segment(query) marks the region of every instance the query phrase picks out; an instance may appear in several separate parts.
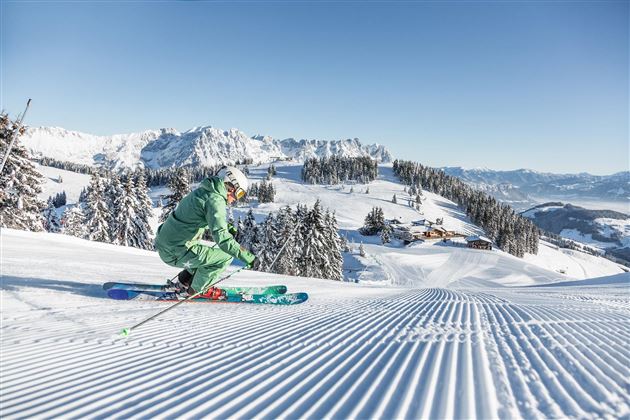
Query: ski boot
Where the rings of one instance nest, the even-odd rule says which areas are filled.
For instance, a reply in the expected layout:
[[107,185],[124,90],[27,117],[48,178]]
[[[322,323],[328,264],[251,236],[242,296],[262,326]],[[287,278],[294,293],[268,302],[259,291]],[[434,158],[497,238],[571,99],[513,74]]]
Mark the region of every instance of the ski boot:
[[225,300],[227,297],[225,290],[221,289],[217,287],[211,287],[202,294],[196,297],[201,298],[215,300]]
[[167,286],[172,289],[176,292],[183,294],[187,293],[190,294],[194,294],[195,292],[191,287],[194,275],[187,270],[184,270],[178,273],[176,282],[168,279]]

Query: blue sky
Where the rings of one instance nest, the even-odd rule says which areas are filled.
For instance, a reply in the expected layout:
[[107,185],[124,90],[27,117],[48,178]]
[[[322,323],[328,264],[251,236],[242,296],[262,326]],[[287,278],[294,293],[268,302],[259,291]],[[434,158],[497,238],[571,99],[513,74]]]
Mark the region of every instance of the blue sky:
[[29,96],[34,101],[26,121],[33,126],[50,125],[97,134],[116,134],[170,126],[182,130],[201,125],[240,129],[250,135],[322,139],[359,138],[365,143],[383,143],[398,157],[434,166],[488,167],[494,169],[530,168],[543,171],[606,174],[629,169],[629,95],[628,72],[629,5],[628,1],[428,2],[299,2],[277,1],[253,2],[152,2],[2,1],[1,8],[1,107],[13,115],[20,112]]

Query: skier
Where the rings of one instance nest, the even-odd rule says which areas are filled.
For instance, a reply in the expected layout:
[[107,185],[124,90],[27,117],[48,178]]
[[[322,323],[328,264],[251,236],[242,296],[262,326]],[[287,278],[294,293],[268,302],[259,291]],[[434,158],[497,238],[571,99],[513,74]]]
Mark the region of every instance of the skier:
[[[177,275],[183,297],[208,289],[234,258],[240,259],[250,268],[255,264],[256,256],[239,245],[228,228],[226,217],[226,206],[241,198],[247,193],[248,181],[244,174],[237,168],[228,166],[223,168],[216,176],[207,178],[201,182],[198,188],[183,197],[175,209],[158,229],[155,241],[155,247],[160,257],[166,264],[185,269]],[[209,228],[216,245],[211,247],[199,243],[206,228]],[[216,298],[220,295],[220,289],[210,288],[203,295]]]

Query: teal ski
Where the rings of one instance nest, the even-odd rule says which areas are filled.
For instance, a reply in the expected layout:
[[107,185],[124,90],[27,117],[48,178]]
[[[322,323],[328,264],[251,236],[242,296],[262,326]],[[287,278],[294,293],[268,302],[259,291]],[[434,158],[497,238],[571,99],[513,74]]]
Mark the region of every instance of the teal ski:
[[[307,293],[285,293],[281,294],[269,293],[262,294],[242,293],[226,293],[228,294],[218,299],[202,298],[195,298],[190,300],[191,303],[240,303],[263,304],[287,305],[298,304],[304,302],[308,299]],[[111,288],[106,291],[110,298],[120,300],[142,300],[165,301],[177,301],[181,299],[177,293],[166,291],[134,290]]]
[[[223,290],[228,294],[285,294],[288,288],[284,285],[272,285],[270,286],[219,286],[219,288]],[[167,292],[175,292],[176,290],[172,287],[168,285],[145,284],[139,283],[107,282],[102,285],[104,290],[109,290],[116,289],[121,290],[144,291]]]

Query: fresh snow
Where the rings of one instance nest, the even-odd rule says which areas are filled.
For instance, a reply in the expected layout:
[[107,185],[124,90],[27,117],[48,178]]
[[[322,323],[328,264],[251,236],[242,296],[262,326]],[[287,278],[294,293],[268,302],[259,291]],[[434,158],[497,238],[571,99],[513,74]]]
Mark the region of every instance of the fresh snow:
[[[541,241],[539,254],[520,259],[497,250],[485,251],[466,249],[462,243],[423,242],[405,246],[397,242],[382,247],[377,237],[363,237],[355,232],[372,206],[382,206],[386,218],[408,220],[444,218],[444,226],[467,235],[483,235],[452,202],[424,191],[423,215],[405,204],[403,189],[386,166],[365,195],[365,185],[327,186],[304,185],[299,182],[299,166],[278,166],[276,202],[254,206],[259,222],[271,211],[300,202],[310,205],[317,199],[336,212],[341,231],[352,242],[352,254],[344,254],[345,282],[242,271],[225,282],[231,285],[287,284],[290,292],[305,291],[311,296],[306,303],[286,307],[238,304],[184,304],[137,329],[125,340],[115,334],[167,307],[168,303],[109,300],[100,285],[107,281],[162,283],[180,270],[163,265],[154,252],[92,242],[60,234],[22,232],[8,229],[0,230],[1,290],[1,355],[0,408],[2,417],[115,418],[386,418],[622,418],[630,415],[629,381],[630,373],[630,275],[610,261],[576,251],[563,250]],[[253,168],[252,181],[261,179],[267,167]],[[358,243],[363,242],[367,257],[358,256]],[[237,208],[234,216],[244,215],[248,208]],[[399,194],[398,204],[390,203],[393,193]]]

